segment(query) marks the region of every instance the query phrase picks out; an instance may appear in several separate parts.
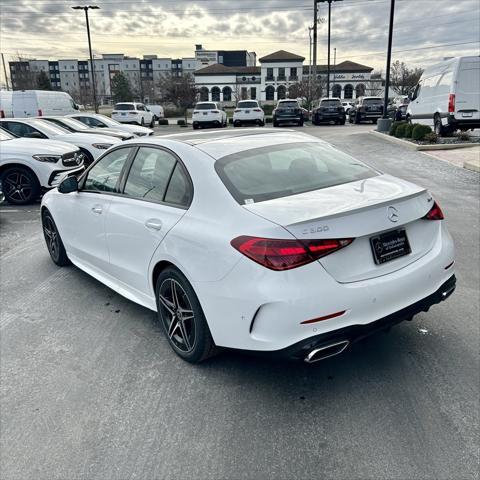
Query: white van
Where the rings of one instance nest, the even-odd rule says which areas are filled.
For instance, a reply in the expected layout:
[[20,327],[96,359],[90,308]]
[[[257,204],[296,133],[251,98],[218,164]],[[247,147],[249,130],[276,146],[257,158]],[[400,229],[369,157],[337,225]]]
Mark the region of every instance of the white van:
[[18,118],[33,117],[48,115],[68,115],[76,112],[78,108],[72,98],[68,93],[57,91],[29,90],[20,90],[16,91],[0,91],[0,118],[10,118],[14,117]]
[[480,56],[466,56],[449,59],[426,69],[411,96],[411,100],[407,109],[407,120],[431,126],[438,135],[447,135],[453,133],[456,129],[466,130],[480,127]]

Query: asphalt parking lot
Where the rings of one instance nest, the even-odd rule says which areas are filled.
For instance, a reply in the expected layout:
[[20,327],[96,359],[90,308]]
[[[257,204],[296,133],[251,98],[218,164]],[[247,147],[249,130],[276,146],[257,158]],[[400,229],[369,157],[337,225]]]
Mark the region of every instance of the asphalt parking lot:
[[[45,248],[39,218],[39,204],[23,207],[0,205],[1,290],[0,294],[1,476],[4,480],[101,479],[280,479],[303,478],[361,479],[479,479],[478,427],[479,423],[479,175],[369,134],[372,125],[304,127],[304,132],[321,137],[372,166],[429,188],[443,209],[457,249],[457,292],[446,302],[392,329],[355,345],[344,354],[312,365],[269,360],[228,352],[196,367],[186,363],[173,354],[153,313],[125,299],[74,267],[59,269],[51,261]],[[179,127],[156,128],[158,134],[188,131]]]

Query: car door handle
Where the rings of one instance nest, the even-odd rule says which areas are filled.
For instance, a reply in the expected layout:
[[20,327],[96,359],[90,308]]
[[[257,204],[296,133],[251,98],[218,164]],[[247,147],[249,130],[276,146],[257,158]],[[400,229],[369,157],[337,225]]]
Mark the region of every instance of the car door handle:
[[145,226],[150,229],[157,230],[157,231],[161,230],[162,226],[162,222],[160,220],[156,219],[150,219],[145,222]]
[[102,214],[103,211],[102,206],[98,205],[96,205],[91,208],[92,212],[98,214]]

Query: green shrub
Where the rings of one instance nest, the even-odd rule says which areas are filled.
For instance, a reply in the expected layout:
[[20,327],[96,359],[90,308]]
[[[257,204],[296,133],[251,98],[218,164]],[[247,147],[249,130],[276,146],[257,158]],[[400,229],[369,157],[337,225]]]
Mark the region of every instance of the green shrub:
[[274,109],[274,105],[266,104],[267,105],[263,105],[262,107],[266,116],[272,115],[273,109]]
[[431,143],[437,143],[438,139],[438,135],[434,132],[431,132],[426,134],[425,135],[423,139],[423,140],[428,142]]
[[169,125],[169,123],[168,119],[164,118],[158,120],[158,125]]
[[412,139],[418,141],[424,140],[425,135],[432,133],[432,128],[426,125],[416,124],[418,125],[415,125],[412,131]]
[[265,123],[273,123],[273,118],[271,117],[265,117]]
[[177,125],[182,126],[186,126],[186,124],[185,120],[181,119],[177,120]]
[[405,130],[405,138],[410,138],[412,137],[412,133],[414,126],[414,124],[408,123]]
[[165,118],[180,117],[184,116],[184,111],[180,109],[170,108],[166,108],[164,111],[164,116]]
[[400,138],[404,138],[406,135],[406,130],[408,125],[405,123],[403,123],[397,127],[395,131],[395,137]]
[[404,121],[400,121],[398,122],[394,122],[392,123],[389,131],[389,135],[391,136],[395,136],[396,131],[399,126],[406,124],[406,122]]

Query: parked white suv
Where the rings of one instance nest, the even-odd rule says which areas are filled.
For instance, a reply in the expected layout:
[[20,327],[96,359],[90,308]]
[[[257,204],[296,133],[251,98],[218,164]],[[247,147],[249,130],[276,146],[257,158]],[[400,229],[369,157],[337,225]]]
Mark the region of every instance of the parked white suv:
[[123,142],[120,139],[104,135],[89,134],[81,133],[72,133],[59,126],[45,120],[37,119],[18,119],[0,119],[0,125],[14,135],[20,137],[57,140],[75,145],[85,154],[85,164],[88,166],[106,150],[113,145]]
[[19,205],[33,202],[38,198],[42,190],[47,190],[57,186],[67,175],[80,174],[84,169],[84,156],[78,148],[64,142],[45,140],[37,140],[29,138],[17,138],[0,127],[0,178],[3,188],[3,193],[6,199],[10,203]]
[[104,115],[84,112],[79,112],[68,116],[81,122],[90,127],[97,128],[112,128],[136,135],[140,137],[149,136],[153,135],[155,133],[152,129],[140,126],[121,123],[111,118]]
[[244,124],[255,124],[260,126],[264,126],[265,122],[265,115],[263,110],[259,105],[258,101],[254,100],[242,100],[244,101],[239,101],[233,115],[233,123],[234,127],[238,127]]
[[480,56],[467,56],[453,58],[440,63],[426,69],[414,91],[407,109],[407,119],[415,123],[420,123],[433,127],[438,135],[448,135],[459,129],[464,130],[480,128]]
[[112,113],[112,119],[113,119],[121,123],[135,123],[142,126],[148,125],[152,129],[154,125],[154,115],[143,103],[130,102],[126,103],[117,103],[114,107]]
[[195,106],[192,116],[192,120],[193,128],[196,129],[206,126],[223,127],[227,127],[227,115],[225,111],[214,102],[198,102]]

